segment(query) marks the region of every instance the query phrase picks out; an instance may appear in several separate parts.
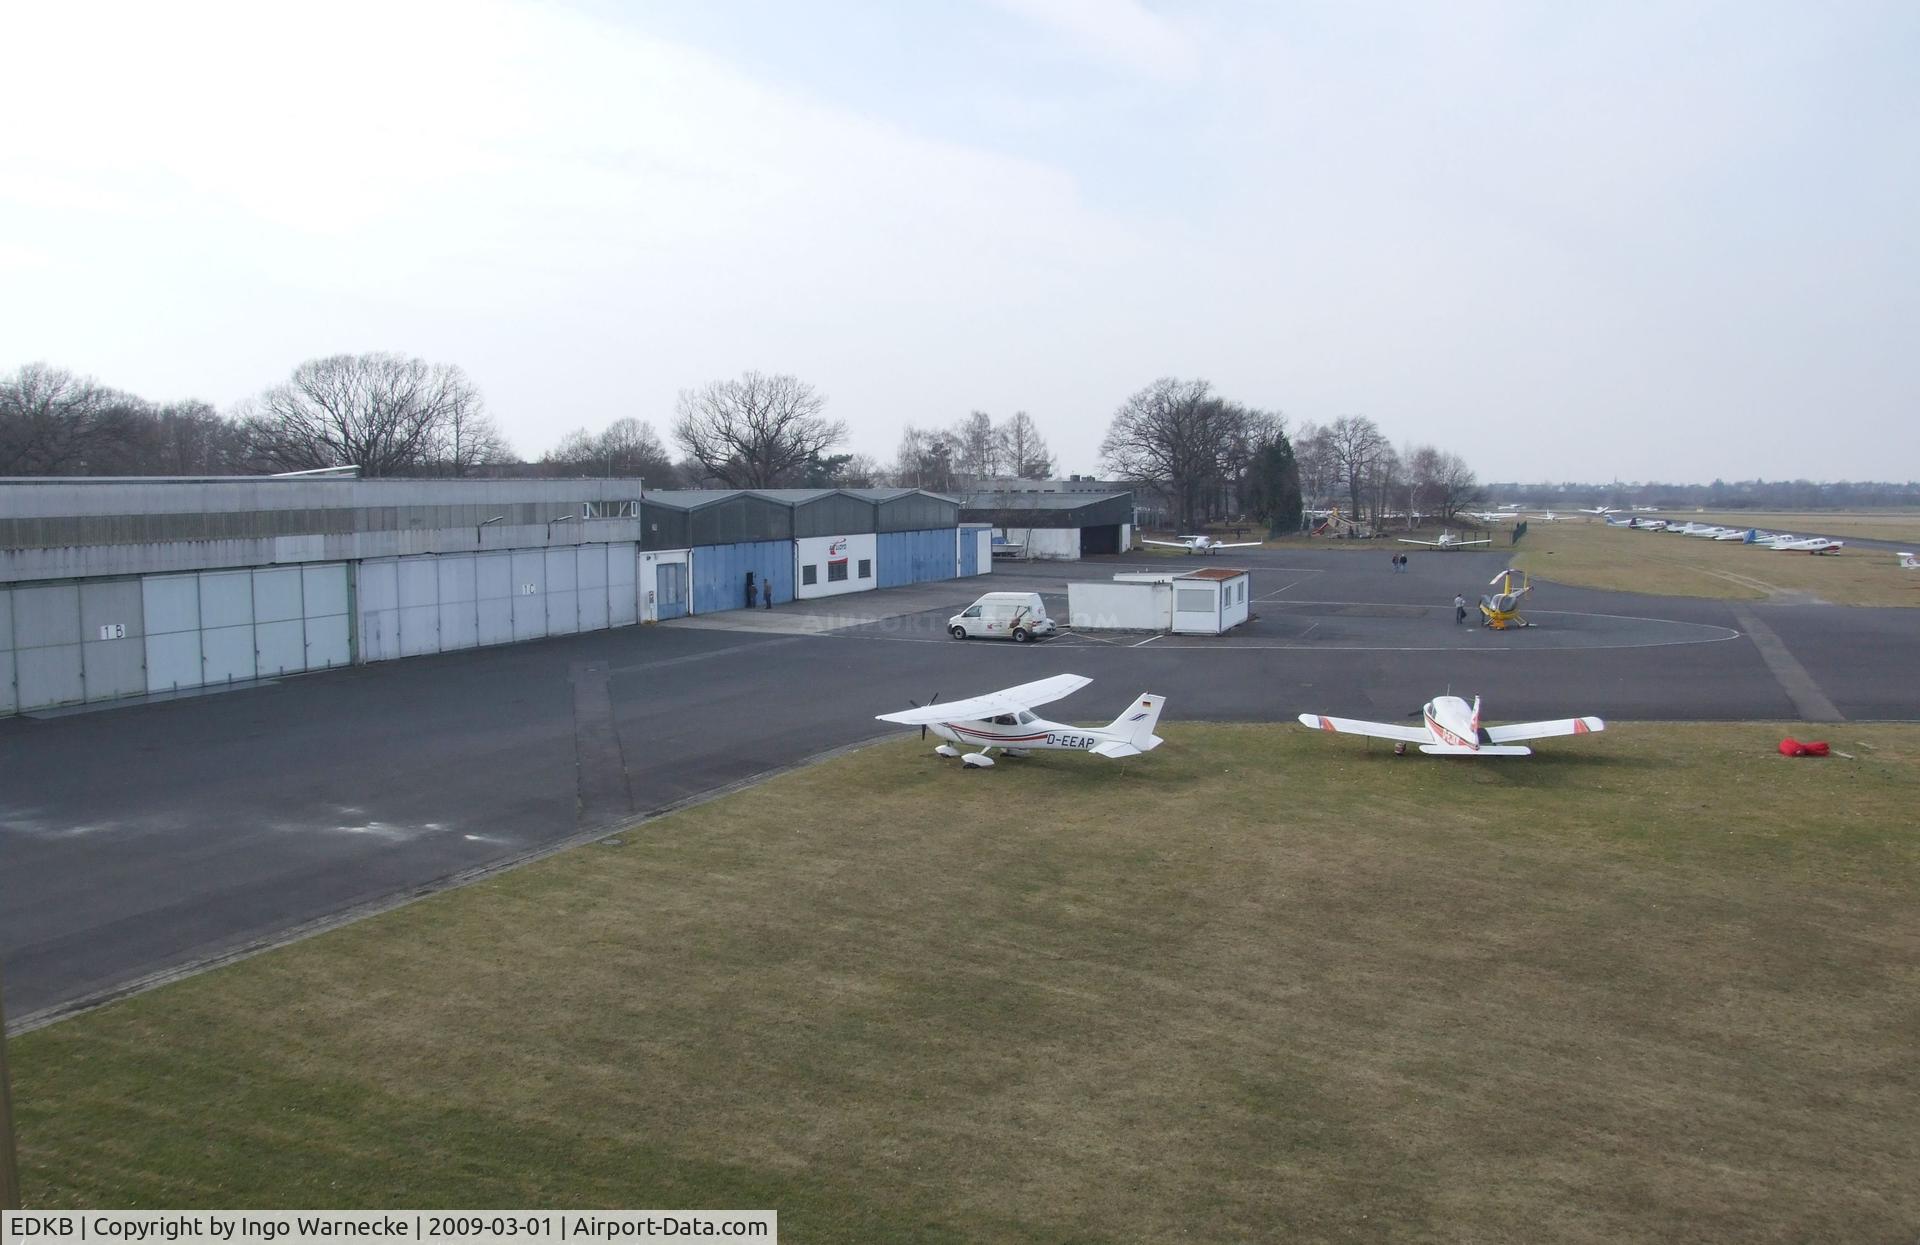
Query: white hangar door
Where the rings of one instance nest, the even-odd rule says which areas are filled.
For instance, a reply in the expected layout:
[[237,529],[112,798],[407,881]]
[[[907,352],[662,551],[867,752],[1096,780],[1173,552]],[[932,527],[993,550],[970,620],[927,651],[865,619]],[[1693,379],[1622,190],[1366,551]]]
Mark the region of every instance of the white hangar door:
[[551,635],[568,634],[580,630],[577,587],[578,567],[577,549],[572,547],[545,550],[546,570],[546,605],[547,633]]
[[606,545],[607,569],[607,587],[609,606],[608,627],[618,627],[637,623],[639,615],[637,545],[632,543]]
[[145,577],[139,583],[147,691],[159,692],[345,665],[350,659],[346,563]]
[[11,590],[0,588],[0,715],[9,714],[16,710],[18,703],[17,699],[12,622],[12,595]]

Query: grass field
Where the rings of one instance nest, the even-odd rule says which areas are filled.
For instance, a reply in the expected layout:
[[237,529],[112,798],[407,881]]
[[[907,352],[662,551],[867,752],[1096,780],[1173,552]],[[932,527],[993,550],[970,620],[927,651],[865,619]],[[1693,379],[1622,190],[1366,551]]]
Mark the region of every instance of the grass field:
[[1818,556],[1664,533],[1646,533],[1593,523],[1533,523],[1517,547],[1516,565],[1560,583],[1662,594],[1753,600],[1818,600],[1835,604],[1920,606],[1920,573],[1901,569],[1893,553],[1855,548]]
[[787,1241],[1912,1241],[1920,1214],[1920,727],[1827,727],[1853,759],[1790,761],[1773,753],[1780,727],[1621,726],[1517,762],[1445,763],[1289,728],[1170,724],[1166,748],[1126,764],[1048,755],[974,774],[934,759],[917,740],[868,749],[492,879],[21,1037],[13,1048],[25,1191],[29,1206],[776,1207]]

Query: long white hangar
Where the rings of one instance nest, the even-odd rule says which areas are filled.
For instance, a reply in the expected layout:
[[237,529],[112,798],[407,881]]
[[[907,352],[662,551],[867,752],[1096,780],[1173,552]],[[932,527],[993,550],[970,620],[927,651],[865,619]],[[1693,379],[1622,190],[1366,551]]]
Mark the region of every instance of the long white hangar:
[[797,490],[649,493],[635,480],[374,480],[227,477],[199,479],[0,479],[0,715],[125,697],[232,685],[311,670],[527,640],[743,607],[750,575],[758,604],[769,587],[775,602],[989,571],[981,530],[960,525],[956,500],[916,490]]

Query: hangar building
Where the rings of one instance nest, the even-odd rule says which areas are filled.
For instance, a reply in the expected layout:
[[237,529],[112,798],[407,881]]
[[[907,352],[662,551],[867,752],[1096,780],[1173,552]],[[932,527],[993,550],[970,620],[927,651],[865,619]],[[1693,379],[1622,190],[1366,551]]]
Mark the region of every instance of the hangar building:
[[0,715],[70,704],[220,686],[317,669],[533,639],[742,607],[747,574],[773,586],[775,601],[988,572],[974,530],[960,526],[956,500],[915,490],[700,491],[646,494],[634,480],[378,480],[248,477],[152,479],[100,478],[0,480]]
[[959,518],[964,521],[988,524],[1008,544],[1024,547],[1025,557],[1070,560],[1086,556],[1118,553],[1132,548],[1134,509],[1132,492],[1093,494],[1077,492],[991,491],[974,493],[961,504]]

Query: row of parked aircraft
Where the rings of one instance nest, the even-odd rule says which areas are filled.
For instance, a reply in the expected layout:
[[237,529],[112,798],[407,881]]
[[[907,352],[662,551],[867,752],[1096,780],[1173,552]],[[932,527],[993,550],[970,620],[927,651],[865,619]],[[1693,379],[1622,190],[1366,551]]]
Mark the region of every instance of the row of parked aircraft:
[[1788,533],[1767,532],[1757,528],[1742,528],[1694,522],[1676,524],[1664,519],[1641,519],[1636,516],[1625,519],[1608,519],[1609,525],[1651,532],[1663,532],[1720,541],[1762,545],[1777,550],[1819,554],[1837,552],[1844,547],[1845,541],[1821,537],[1801,537]]
[[[1033,708],[1060,700],[1089,685],[1092,679],[1074,674],[1062,674],[941,705],[936,697],[928,704],[877,716],[877,720],[920,727],[923,741],[930,732],[942,741],[933,751],[942,758],[959,758],[967,768],[992,768],[994,751],[1017,759],[1044,750],[1079,751],[1113,759],[1138,756],[1165,742],[1153,733],[1166,697],[1143,692],[1106,728],[1075,727],[1035,716]],[[1519,741],[1604,731],[1604,720],[1593,716],[1483,727],[1479,696],[1470,703],[1449,693],[1432,699],[1421,708],[1421,727],[1309,714],[1298,715],[1301,724],[1318,731],[1391,739],[1400,753],[1411,743],[1428,755],[1476,757],[1529,755],[1531,750]]]

